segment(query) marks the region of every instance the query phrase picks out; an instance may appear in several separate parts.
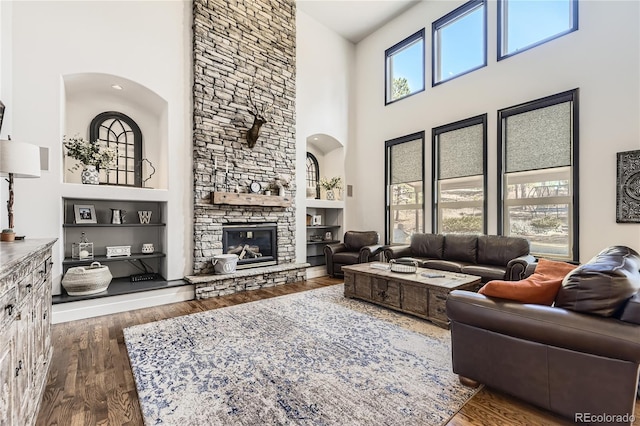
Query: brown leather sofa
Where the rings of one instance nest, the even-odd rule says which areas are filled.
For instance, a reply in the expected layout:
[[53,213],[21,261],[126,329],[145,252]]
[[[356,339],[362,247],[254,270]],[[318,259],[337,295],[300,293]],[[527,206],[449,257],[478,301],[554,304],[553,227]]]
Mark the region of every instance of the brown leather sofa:
[[[615,247],[613,251],[604,251],[589,262],[571,272],[564,280],[554,306],[524,304],[460,290],[451,292],[445,304],[451,326],[453,371],[463,377],[502,391],[579,423],[629,425],[634,411],[640,365],[640,256],[622,254]],[[620,304],[610,302],[621,297],[626,299]],[[576,286],[582,287],[576,295]],[[591,422],[584,421],[590,415]],[[610,308],[605,313],[603,306]]]
[[535,262],[535,258],[529,254],[529,242],[523,238],[489,235],[433,234],[419,233],[412,235],[410,244],[386,246],[383,251],[386,260],[408,257],[417,260],[422,267],[448,271],[465,273],[482,277],[483,283],[496,279],[517,281],[524,278],[528,266]]
[[383,246],[379,244],[379,234],[374,231],[347,231],[344,235],[344,243],[329,244],[324,247],[324,251],[327,269],[328,274],[335,277],[342,277],[343,273],[341,267],[345,265],[349,265],[380,260],[380,256]]

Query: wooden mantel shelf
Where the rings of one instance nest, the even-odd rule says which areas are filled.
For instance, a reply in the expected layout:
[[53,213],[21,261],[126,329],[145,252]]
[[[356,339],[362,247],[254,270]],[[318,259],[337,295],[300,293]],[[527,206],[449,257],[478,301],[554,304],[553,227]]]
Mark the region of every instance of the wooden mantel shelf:
[[211,200],[213,204],[226,205],[260,206],[275,207],[287,207],[291,206],[292,202],[291,198],[271,195],[267,195],[244,193],[218,192],[211,192]]

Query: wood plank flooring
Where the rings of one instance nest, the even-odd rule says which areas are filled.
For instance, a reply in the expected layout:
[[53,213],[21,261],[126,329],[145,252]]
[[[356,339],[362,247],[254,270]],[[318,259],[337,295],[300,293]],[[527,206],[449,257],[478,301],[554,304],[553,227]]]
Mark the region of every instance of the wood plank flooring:
[[[133,377],[129,363],[122,330],[127,327],[159,320],[313,289],[340,283],[343,280],[321,277],[301,282],[210,299],[183,302],[59,324],[52,326],[53,358],[36,425],[90,426],[95,425],[125,425],[138,426],[143,424]],[[483,389],[466,404],[452,419],[448,424],[455,426],[484,425],[566,425],[571,424],[551,414],[494,391]],[[635,413],[640,412],[638,405]]]

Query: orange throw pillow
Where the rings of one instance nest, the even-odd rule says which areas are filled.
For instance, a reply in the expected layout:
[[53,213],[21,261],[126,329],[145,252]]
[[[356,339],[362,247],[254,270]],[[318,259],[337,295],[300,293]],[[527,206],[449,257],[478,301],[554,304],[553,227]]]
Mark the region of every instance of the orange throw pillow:
[[577,266],[568,263],[544,259],[540,258],[533,274],[525,279],[520,281],[508,281],[494,280],[489,282],[480,289],[478,293],[489,296],[518,301],[524,303],[552,305],[561,286],[564,277]]

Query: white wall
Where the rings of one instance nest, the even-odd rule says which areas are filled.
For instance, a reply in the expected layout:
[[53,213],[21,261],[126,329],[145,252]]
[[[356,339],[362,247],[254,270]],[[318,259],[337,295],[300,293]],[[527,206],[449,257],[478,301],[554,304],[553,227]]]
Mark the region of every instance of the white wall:
[[[431,128],[488,112],[488,213],[489,233],[497,232],[497,185],[496,181],[497,141],[496,110],[579,87],[580,129],[579,153],[580,161],[580,260],[584,262],[608,245],[621,244],[640,249],[640,224],[615,224],[616,152],[640,149],[640,3],[627,1],[580,1],[579,6],[579,30],[500,62],[496,61],[496,2],[488,2],[488,66],[435,87],[431,88],[431,23],[461,5],[463,1],[422,2],[358,44],[356,51],[356,138],[350,142],[346,170],[357,170],[357,174],[349,176],[354,184],[355,197],[347,199],[347,228],[369,228],[384,232],[384,141],[422,130],[426,130],[426,179],[431,175]],[[424,27],[426,31],[427,61],[426,72],[427,90],[388,106],[384,106],[384,50]],[[426,230],[430,231],[431,215],[429,211],[431,188],[426,184]]]
[[[16,182],[16,230],[30,238],[61,237],[62,211],[61,196],[93,196],[83,185],[63,184],[62,136],[65,132],[64,90],[62,80],[63,75],[95,72],[116,75],[136,82],[148,88],[167,101],[166,120],[167,126],[156,131],[164,134],[169,142],[167,151],[159,161],[164,164],[168,190],[145,194],[146,199],[155,199],[168,201],[167,224],[167,279],[178,279],[191,272],[192,245],[191,95],[191,2],[174,1],[91,1],[79,2],[49,1],[1,2],[3,25],[8,19],[12,25],[2,26],[2,88],[3,100],[11,112],[11,134],[13,138],[50,148],[49,169],[41,178]],[[54,292],[58,292],[63,252],[60,242],[54,249]],[[120,187],[106,192],[100,187],[99,194],[117,198],[137,197],[136,193]],[[5,92],[12,95],[5,100]],[[9,50],[4,48],[9,39]]]
[[[305,262],[306,245],[305,176],[306,165],[307,137],[320,134],[328,135],[340,142],[348,151],[354,125],[350,120],[350,112],[353,107],[353,81],[355,49],[354,45],[316,21],[298,9],[296,16],[297,45],[296,50],[296,143],[297,149],[296,158],[296,185],[298,189],[296,200],[297,209],[296,216],[296,257],[299,262]],[[332,155],[322,159],[321,175],[325,175],[323,167],[328,168],[331,174],[326,177],[335,175],[344,168],[343,161]]]

